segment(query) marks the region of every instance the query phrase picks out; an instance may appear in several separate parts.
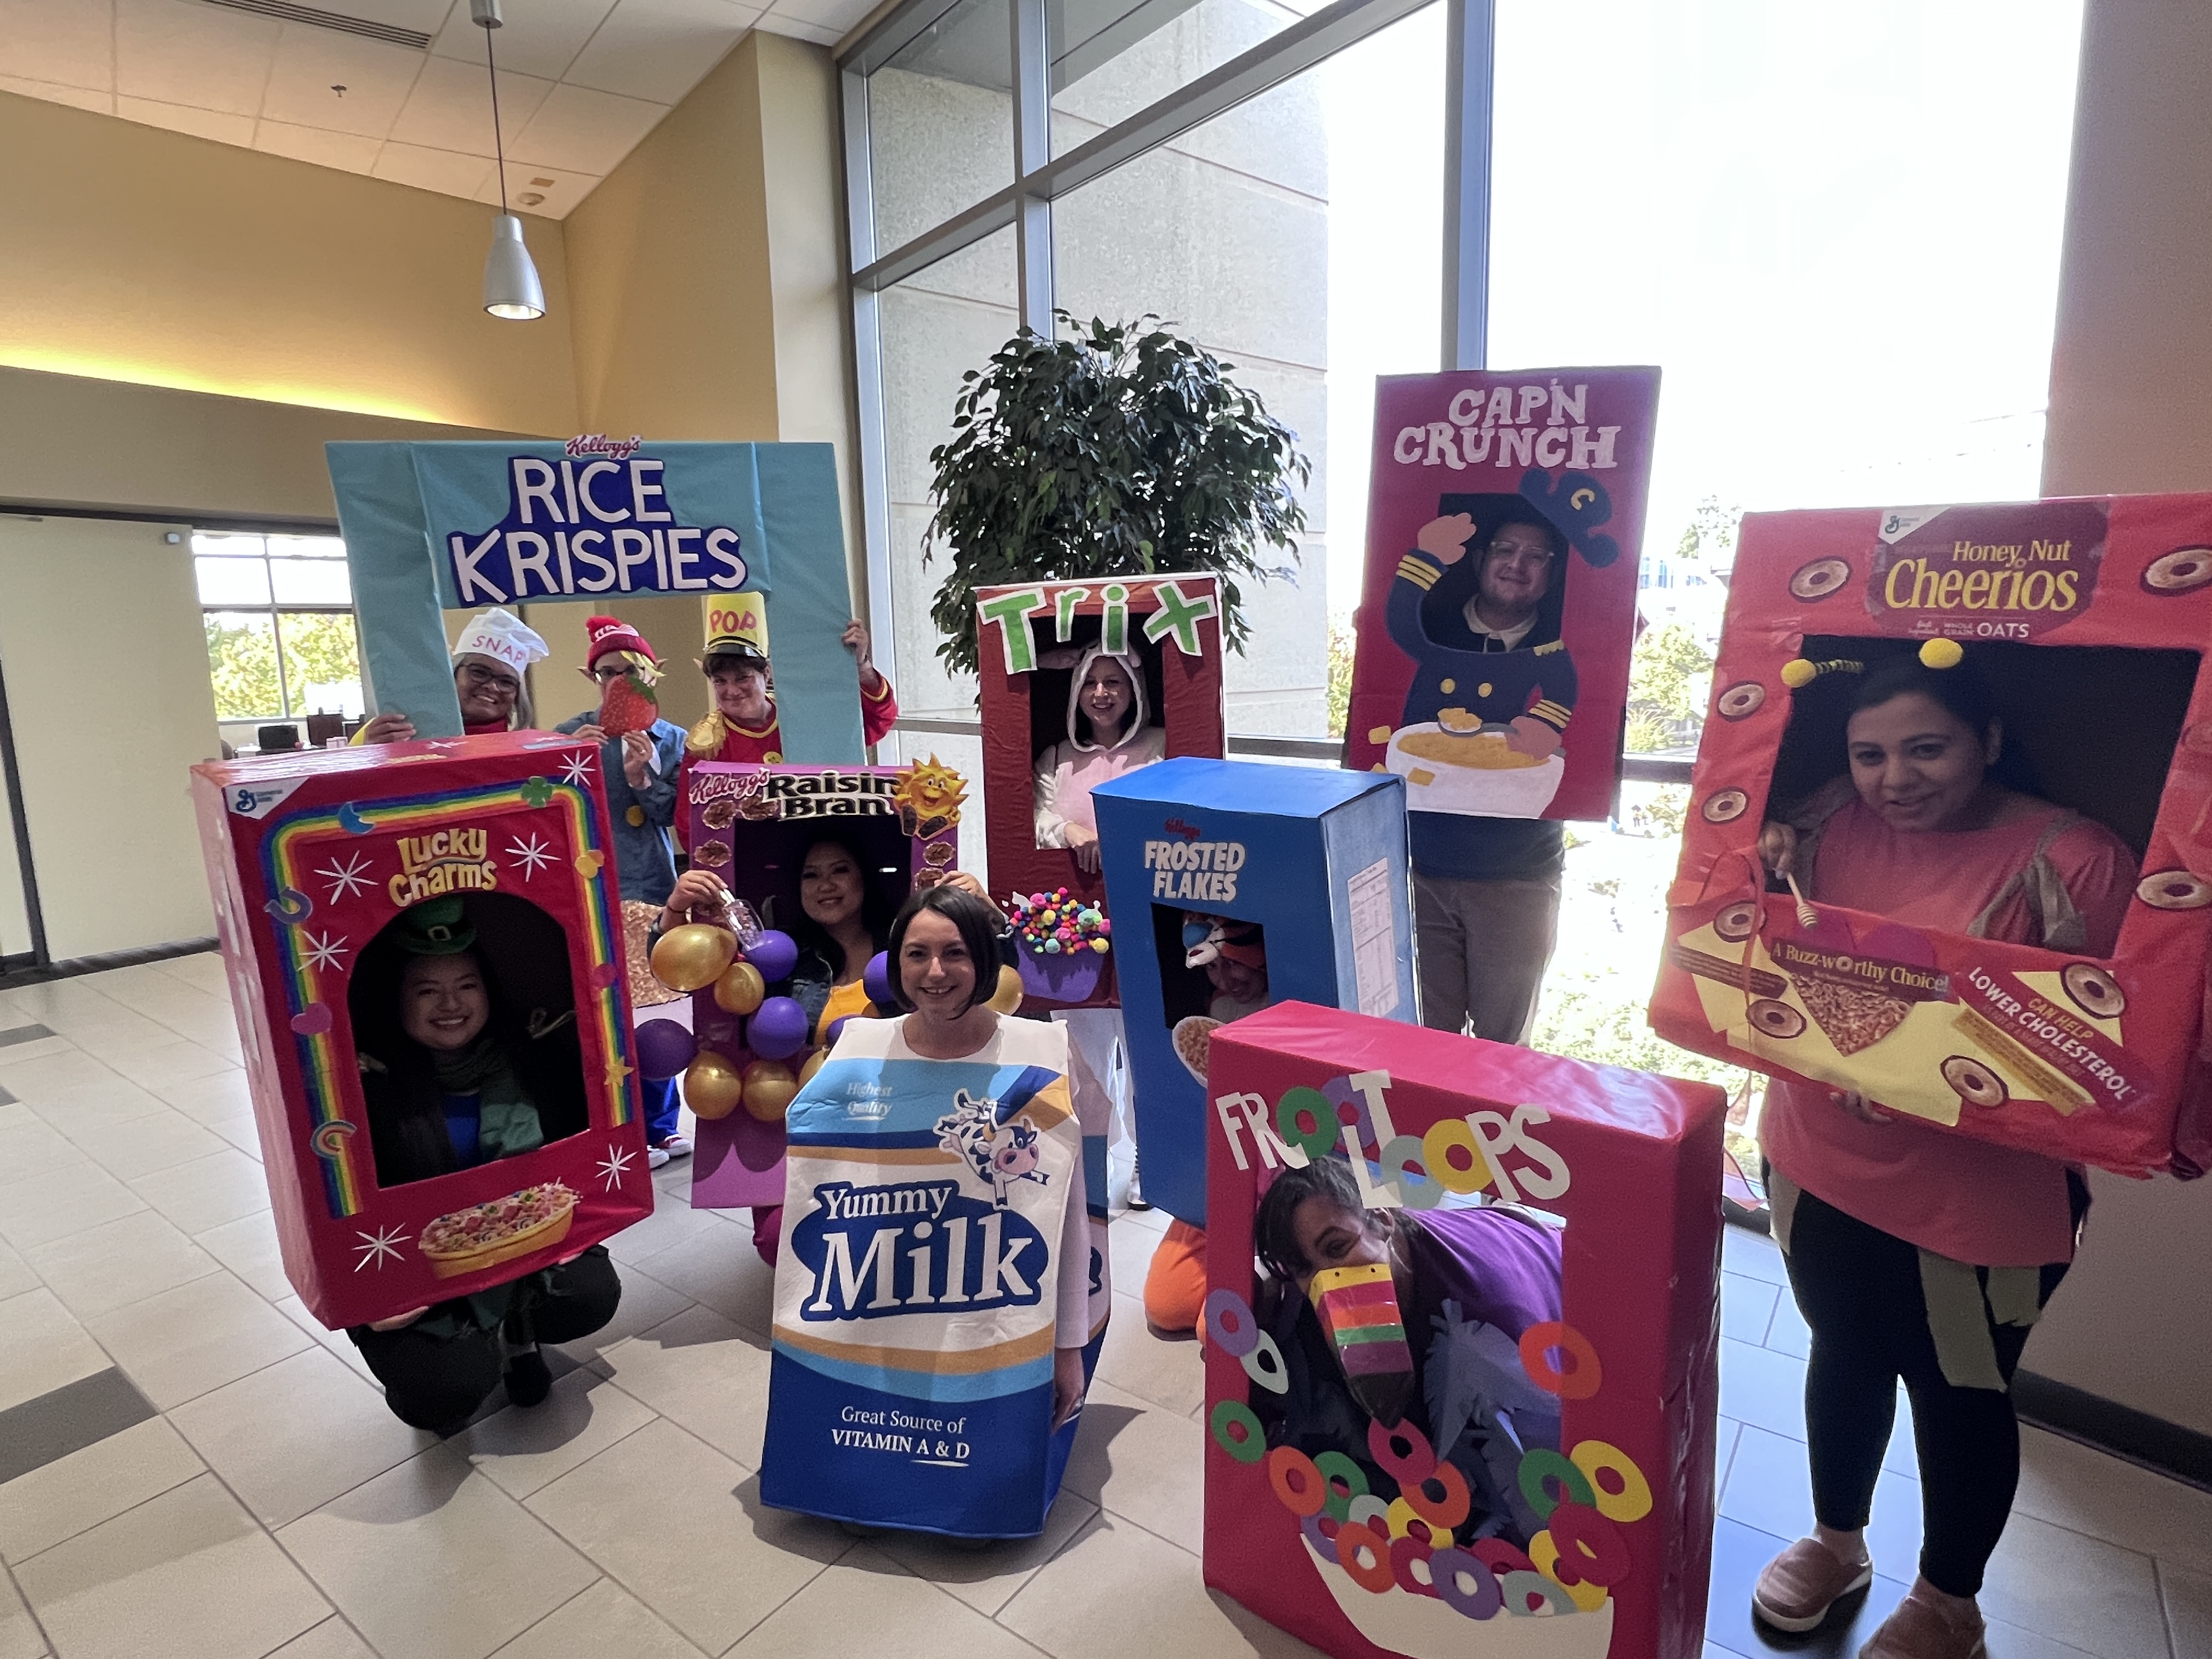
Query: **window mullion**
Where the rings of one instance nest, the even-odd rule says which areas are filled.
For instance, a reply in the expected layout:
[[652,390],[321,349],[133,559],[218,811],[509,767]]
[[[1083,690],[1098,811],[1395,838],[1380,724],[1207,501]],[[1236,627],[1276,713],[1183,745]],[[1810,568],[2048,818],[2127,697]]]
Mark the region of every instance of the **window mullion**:
[[1447,9],[1446,117],[1443,306],[1440,368],[1479,369],[1487,366],[1486,341],[1495,37],[1495,0],[1443,0]]
[[1054,331],[1054,290],[1049,201],[1024,186],[1050,163],[1050,89],[1047,26],[1047,0],[1009,0],[1010,45],[1012,64],[1012,107],[1017,183],[1016,232],[1020,322],[1024,328],[1048,338]]

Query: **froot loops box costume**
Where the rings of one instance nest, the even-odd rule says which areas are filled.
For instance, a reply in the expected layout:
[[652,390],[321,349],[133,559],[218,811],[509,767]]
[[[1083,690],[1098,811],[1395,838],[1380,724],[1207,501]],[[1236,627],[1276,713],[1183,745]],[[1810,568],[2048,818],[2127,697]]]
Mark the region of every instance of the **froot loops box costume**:
[[[1048,582],[981,588],[976,596],[988,867],[997,896],[1059,896],[1103,915],[1103,872],[1084,872],[1057,824],[1071,816],[1095,823],[1092,789],[1167,756],[1221,757],[1225,744],[1219,579],[1186,574],[1154,577]],[[1024,949],[1020,958],[1026,995],[1041,1005],[1067,1008],[1115,1006],[1120,996],[1111,948],[1078,962],[1071,953]],[[1103,654],[1135,678],[1133,718],[1116,744],[1086,743],[1075,729],[1082,668]],[[1064,654],[1071,665],[1047,666]]]
[[[1720,1090],[1294,1003],[1248,1016],[1214,1037],[1210,1089],[1205,1579],[1253,1611],[1333,1656],[1420,1659],[1693,1659],[1702,1650],[1715,1492],[1720,1149],[1725,1101]],[[1488,1202],[1500,1237],[1540,1226],[1557,1237],[1556,1316],[1506,1327],[1422,1284],[1423,1267],[1357,1265],[1314,1272],[1308,1293],[1325,1347],[1292,1340],[1301,1290],[1258,1277],[1253,1222],[1268,1187],[1291,1170],[1343,1158],[1363,1206],[1443,1234],[1446,1217]],[[1293,1416],[1314,1394],[1299,1367],[1337,1364],[1363,1412],[1351,1449],[1320,1451]],[[1448,1458],[1474,1418],[1502,1410],[1522,1427],[1472,1465]]]
[[[1659,379],[1653,368],[1483,372],[1383,377],[1378,381],[1365,569],[1346,730],[1345,765],[1405,777],[1419,857],[1425,816],[1600,819],[1609,815],[1615,784]],[[1493,635],[1478,627],[1475,612],[1492,537],[1510,523],[1547,528],[1553,544],[1534,613]]]
[[[489,1287],[563,1260],[653,1212],[599,745],[565,738],[523,733],[290,754],[194,768],[193,791],[286,1273],[312,1313],[332,1328],[367,1323]],[[402,916],[432,899],[458,899],[480,961],[533,1018],[533,1038],[573,1020],[588,1121],[534,1149],[425,1180],[380,1187],[347,995],[365,950]]]
[[[1763,1072],[1857,1091],[1896,1113],[1989,1142],[2127,1173],[2200,1170],[2212,1157],[2201,1054],[2212,930],[2212,697],[2200,661],[2212,623],[2212,496],[2162,496],[1753,515],[1745,520],[1669,912],[1668,944],[1650,1015],[1668,1040]],[[2063,893],[2042,902],[2047,947],[1994,942],[1769,892],[1756,848],[1761,828],[1844,769],[1840,711],[1821,720],[1832,680],[1883,655],[1914,651],[1936,670],[1965,656],[1991,686],[2005,738],[2033,767],[2039,795],[2106,825],[2139,857],[2141,872],[2111,960],[2093,959],[2063,922]]]
[[[932,759],[900,767],[799,768],[700,763],[685,772],[685,800],[693,866],[714,871],[771,938],[765,951],[748,941],[708,982],[694,988],[690,1029],[665,1018],[640,1032],[649,1048],[648,1074],[686,1075],[686,1097],[699,1121],[691,1199],[696,1207],[748,1207],[783,1202],[786,1088],[741,1090],[747,1079],[795,1084],[832,1040],[820,1005],[791,981],[808,967],[790,933],[801,928],[799,877],[808,848],[823,838],[845,842],[860,855],[873,910],[887,916],[917,887],[934,884],[955,869],[967,786],[959,774]],[[690,1068],[738,1079],[740,1091],[697,1085]]]
[[902,1019],[854,1019],[791,1108],[783,1234],[775,1276],[773,1355],[761,1491],[768,1504],[855,1522],[973,1537],[1030,1536],[1042,1530],[1073,1443],[1076,1420],[1053,1431],[1054,1348],[1082,1349],[1086,1376],[1095,1364],[1110,1304],[1103,1221],[1087,1218],[1085,1140],[1103,1146],[1106,1123],[1079,1124],[1075,1103],[1102,1092],[1076,1085],[1066,1031],[1054,1022],[1006,1018],[981,1052],[953,1061],[922,1058],[904,1043]]

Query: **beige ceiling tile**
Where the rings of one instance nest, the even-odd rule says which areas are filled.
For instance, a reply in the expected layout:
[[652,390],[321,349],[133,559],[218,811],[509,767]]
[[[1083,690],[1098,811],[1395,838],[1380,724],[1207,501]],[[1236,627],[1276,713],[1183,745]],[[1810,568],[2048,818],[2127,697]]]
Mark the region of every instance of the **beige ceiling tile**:
[[775,0],[769,16],[763,20],[763,27],[774,27],[777,18],[846,32],[866,17],[873,9],[877,0]]
[[208,139],[246,147],[252,146],[255,124],[252,117],[123,95],[118,98],[114,112],[122,118]]
[[665,106],[568,85],[556,86],[513,144],[514,159],[601,177],[611,170],[666,112]]
[[[420,75],[388,137],[394,142],[441,150],[482,154],[489,160],[493,148],[490,99],[483,65],[432,57],[425,59]],[[511,73],[499,73],[500,125],[507,143],[511,146],[552,88],[552,82]]]
[[[599,177],[509,161],[507,167],[507,204],[511,211],[550,219],[563,218],[598,185]],[[477,192],[477,199],[495,206],[500,201],[498,179],[489,176]]]
[[761,8],[726,0],[620,0],[566,75],[568,83],[671,105],[681,100],[756,21]]
[[258,114],[282,25],[268,19],[182,0],[115,0],[116,88],[119,94],[249,116]]
[[[506,0],[504,24],[493,44],[497,62],[503,68],[551,80],[560,79],[611,9],[614,0]],[[484,32],[471,21],[467,4],[457,3],[431,50],[435,55],[483,64],[485,55]]]
[[379,139],[312,127],[300,126],[264,119],[258,124],[253,148],[264,152],[353,173],[366,173],[371,172],[381,146]]
[[841,27],[805,21],[772,10],[762,16],[757,25],[761,30],[823,46],[834,46],[847,31]]
[[105,0],[0,0],[0,76],[98,90],[111,90],[113,85],[111,10]]
[[110,93],[10,76],[0,76],[0,90],[103,113],[112,113],[113,97]]
[[426,53],[307,25],[291,23],[283,27],[260,114],[267,120],[380,139],[387,134],[409,95],[426,59]]
[[[434,36],[456,9],[465,19],[468,12],[467,0],[319,0],[319,9],[356,18],[387,24]],[[508,4],[529,4],[532,0],[508,0]]]
[[374,177],[422,189],[471,198],[491,176],[493,165],[489,158],[388,141],[383,147],[372,170]]

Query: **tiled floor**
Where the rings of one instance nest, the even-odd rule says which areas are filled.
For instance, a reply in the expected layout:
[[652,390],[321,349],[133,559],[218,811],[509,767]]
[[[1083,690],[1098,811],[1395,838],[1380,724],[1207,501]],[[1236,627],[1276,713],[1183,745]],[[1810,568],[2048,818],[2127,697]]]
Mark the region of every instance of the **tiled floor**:
[[[1151,1340],[1133,1294],[1122,1296],[1066,1488],[1042,1539],[979,1551],[899,1536],[867,1540],[760,1506],[755,1479],[767,1376],[768,1279],[741,1224],[682,1204],[683,1165],[665,1170],[660,1212],[616,1241],[624,1303],[538,1412],[497,1411],[442,1444],[392,1419],[345,1340],[316,1328],[283,1279],[218,963],[204,956],[0,994],[0,1659],[158,1655],[171,1659],[740,1655],[1015,1656],[1301,1655],[1311,1650],[1203,1590],[1200,1577],[1200,1381],[1195,1346]],[[2212,1659],[2212,1498],[2033,1431],[2020,1502],[1986,1592],[1996,1659]],[[1769,1654],[1744,1612],[1748,1581],[1772,1550],[1809,1522],[1799,1400],[1806,1338],[1764,1239],[1729,1237],[1720,1448],[1723,1481],[1708,1659]],[[1872,1541],[1883,1577],[1851,1632],[1831,1631],[1791,1650],[1848,1653],[1911,1577],[1919,1524],[1908,1430],[1901,1430],[1879,1498]],[[1160,1217],[1115,1222],[1117,1281],[1133,1294]],[[37,1468],[6,1460],[25,1441],[77,1448]]]

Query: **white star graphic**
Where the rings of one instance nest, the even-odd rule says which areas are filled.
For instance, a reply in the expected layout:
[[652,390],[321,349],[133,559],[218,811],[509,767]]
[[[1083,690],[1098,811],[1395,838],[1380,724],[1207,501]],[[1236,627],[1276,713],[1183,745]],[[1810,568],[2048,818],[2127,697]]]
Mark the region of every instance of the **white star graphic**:
[[583,787],[588,782],[590,769],[590,751],[583,751],[571,757],[563,769],[564,776],[570,784]]
[[550,844],[543,842],[533,832],[526,842],[520,838],[510,843],[507,853],[525,866],[526,878],[537,873],[541,866],[550,865],[553,860]]
[[401,1256],[397,1246],[406,1242],[410,1236],[395,1227],[377,1229],[375,1232],[356,1231],[363,1243],[352,1247],[362,1258],[354,1269],[356,1273],[374,1262],[380,1272],[386,1257],[398,1262]]
[[612,1191],[620,1185],[632,1162],[634,1155],[631,1151],[610,1146],[607,1156],[598,1167],[598,1170],[605,1179],[607,1190]]
[[373,884],[373,878],[367,873],[371,862],[365,854],[356,853],[349,855],[342,865],[335,860],[332,866],[321,868],[315,872],[331,880],[333,884],[327,902],[335,902],[343,897],[351,896],[356,889],[366,890]]
[[337,936],[319,937],[311,933],[306,935],[309,948],[304,958],[306,964],[313,968],[337,970],[341,965],[341,959],[349,948],[345,939]]

